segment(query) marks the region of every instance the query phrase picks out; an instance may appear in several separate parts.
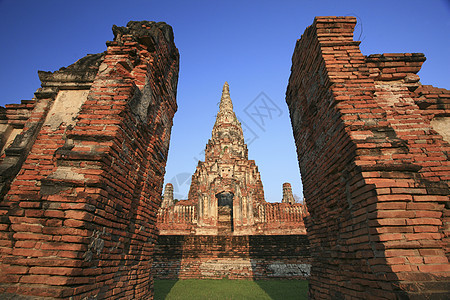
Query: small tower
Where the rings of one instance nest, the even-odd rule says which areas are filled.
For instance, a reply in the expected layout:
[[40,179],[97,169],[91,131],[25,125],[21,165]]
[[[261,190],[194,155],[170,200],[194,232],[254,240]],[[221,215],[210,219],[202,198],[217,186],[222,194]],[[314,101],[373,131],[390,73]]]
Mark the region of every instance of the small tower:
[[295,203],[295,200],[293,196],[292,191],[291,184],[289,183],[283,183],[283,194],[282,203],[286,203],[293,204]]
[[172,206],[174,205],[173,192],[173,186],[171,183],[167,183],[165,186],[164,192],[163,199],[161,207],[163,208]]

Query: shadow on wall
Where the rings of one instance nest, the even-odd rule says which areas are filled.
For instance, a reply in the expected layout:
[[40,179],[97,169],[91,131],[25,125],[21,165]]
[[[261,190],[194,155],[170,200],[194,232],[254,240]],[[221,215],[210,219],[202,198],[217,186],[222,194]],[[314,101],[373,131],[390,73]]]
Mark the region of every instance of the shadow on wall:
[[153,274],[155,279],[198,279],[203,278],[218,279],[222,278],[263,280],[270,279],[304,279],[308,277],[310,272],[310,255],[308,239],[306,235],[265,235],[243,236],[221,235],[214,236],[198,235],[160,235],[156,245],[153,266]]
[[153,280],[159,282],[156,284],[154,283],[154,300],[165,299],[173,287],[178,281],[178,276],[180,272],[182,257],[184,240],[183,236],[177,236],[174,238],[170,238],[171,236],[158,235],[155,245],[152,267],[152,272]]
[[157,239],[154,254],[152,268],[152,274],[154,279],[156,280],[160,279],[165,280],[172,279],[170,280],[176,279],[175,282],[179,278],[183,254],[184,236],[173,236],[159,235]]
[[[268,294],[273,299],[308,299],[308,281],[305,279],[309,277],[311,267],[310,262],[309,243],[306,235],[286,235],[282,236],[249,236],[249,256],[252,269],[253,279],[258,286]],[[292,281],[298,282],[293,289]]]

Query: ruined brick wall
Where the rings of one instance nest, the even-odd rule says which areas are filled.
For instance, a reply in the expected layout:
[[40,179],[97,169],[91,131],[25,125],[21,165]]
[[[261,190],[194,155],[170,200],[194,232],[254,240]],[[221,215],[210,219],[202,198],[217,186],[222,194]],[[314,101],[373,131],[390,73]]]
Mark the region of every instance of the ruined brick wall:
[[[421,114],[427,117],[431,122],[431,127],[443,137],[446,142],[450,143],[450,91],[445,89],[435,87],[428,85],[420,85],[412,92],[412,96],[419,107],[422,111]],[[442,174],[447,182],[450,178],[448,172],[447,174]]]
[[[304,218],[307,214],[306,206],[299,203],[290,204],[286,203],[270,203],[266,202],[258,205],[256,211],[254,212],[255,224],[247,229],[246,231],[256,235],[287,235],[306,234],[304,222]],[[182,200],[175,205],[158,209],[157,218],[157,227],[160,235],[186,235],[195,234],[202,235],[197,232],[198,217],[197,210],[197,205],[192,204],[192,201],[186,200]],[[234,232],[226,234],[235,235],[248,235],[241,232]]]
[[[296,144],[306,201],[310,215],[306,221],[313,259],[310,281],[310,296],[315,299],[337,299],[354,297],[368,299],[435,296],[443,298],[448,291],[450,267],[445,253],[448,249],[448,224],[449,176],[448,151],[450,146],[431,125],[436,113],[423,111],[417,101],[420,84],[416,75],[425,59],[423,54],[387,54],[364,57],[361,53],[357,41],[353,41],[353,30],[357,20],[352,17],[318,17],[297,42],[292,60],[291,75],[286,95]],[[440,115],[444,118],[449,116],[444,112]]]
[[160,200],[173,116],[177,108],[176,99],[179,55],[173,41],[172,29],[164,23],[144,22],[129,22],[127,27],[113,27],[115,37],[104,53],[89,55],[73,65],[53,73],[39,72],[43,87],[35,93],[34,106],[23,127],[23,131],[6,150],[0,169],[3,197],[0,203],[0,251],[1,255],[0,278],[0,292],[4,295],[23,295],[32,299],[43,297],[80,299],[85,298],[113,299],[122,298],[143,299],[152,297],[151,263],[155,238],[156,213]]
[[257,221],[255,230],[255,234],[268,235],[289,235],[306,234],[306,229],[304,223],[304,218],[307,214],[306,206],[299,203],[287,204],[289,203],[263,203],[258,208],[256,216]]
[[[175,205],[159,209],[157,215],[157,227],[159,235],[187,235],[195,233],[195,228],[198,222],[197,211],[197,205],[185,205],[178,203]],[[188,200],[182,200],[179,202],[188,202]]]
[[304,279],[309,276],[310,266],[310,260],[309,243],[306,235],[277,235],[229,236],[168,235],[159,237],[155,249],[155,256],[152,270],[155,278],[164,279],[186,279],[190,278],[213,279],[225,278],[236,279],[272,279],[276,278],[291,279]]
[[16,136],[21,133],[27,121],[30,116],[32,111],[35,107],[36,101],[30,100],[22,100],[20,104],[9,104],[4,107],[0,107],[0,141],[1,155],[0,160],[3,160],[5,156],[4,152],[7,147],[11,144]]

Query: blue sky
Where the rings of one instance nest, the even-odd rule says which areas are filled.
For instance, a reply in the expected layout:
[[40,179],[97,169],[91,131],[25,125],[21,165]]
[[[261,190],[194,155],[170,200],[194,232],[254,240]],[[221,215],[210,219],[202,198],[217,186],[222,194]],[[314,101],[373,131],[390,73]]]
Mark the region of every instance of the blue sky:
[[[103,52],[106,48],[105,41],[113,39],[111,25],[125,26],[129,20],[163,21],[173,26],[176,44],[181,54],[178,93],[178,111],[175,116],[167,167],[166,182],[173,181],[177,198],[185,198],[189,187],[188,180],[193,173],[199,159],[205,159],[202,152],[211,135],[223,83],[228,80],[236,114],[244,125],[245,137],[249,144],[249,158],[255,160],[261,173],[267,201],[281,201],[282,182],[291,182],[295,194],[302,195],[301,183],[289,116],[285,102],[285,93],[290,72],[292,54],[296,41],[317,16],[334,15],[343,16],[352,15],[358,18],[354,39],[362,41],[360,48],[364,55],[393,52],[424,52],[427,60],[419,74],[422,83],[450,89],[450,34],[450,4],[446,0],[408,1],[242,1],[146,1],[142,0],[118,1],[95,0],[61,1],[44,0],[38,1],[0,0],[0,32],[2,43],[0,50],[0,105],[18,102],[22,99],[31,99],[40,84],[36,70],[53,71],[70,64],[89,53]],[[259,110],[266,113],[264,117],[255,116],[255,107],[265,107]]]

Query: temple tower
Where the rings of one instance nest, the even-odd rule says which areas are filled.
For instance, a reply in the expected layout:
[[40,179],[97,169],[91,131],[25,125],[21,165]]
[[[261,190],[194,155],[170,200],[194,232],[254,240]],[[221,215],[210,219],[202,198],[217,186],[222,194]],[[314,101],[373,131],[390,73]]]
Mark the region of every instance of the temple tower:
[[165,186],[164,192],[163,199],[161,206],[162,208],[169,207],[174,205],[173,192],[173,186],[171,183],[167,183]]
[[283,194],[282,203],[286,203],[291,204],[295,203],[295,200],[293,196],[291,184],[289,183],[283,183]]
[[283,185],[283,203],[270,203],[265,201],[263,187],[258,169],[254,161],[248,159],[248,151],[244,139],[242,127],[234,112],[228,84],[225,82],[211,138],[206,145],[204,161],[199,161],[196,170],[192,177],[188,199],[180,200],[174,203],[171,194],[174,187],[167,184],[162,206],[158,212],[158,229],[160,235],[267,235],[306,234],[303,218],[308,212],[302,204],[295,203],[291,186],[288,182]]
[[228,234],[232,233],[239,234],[250,233],[255,222],[254,213],[256,206],[264,201],[264,192],[258,169],[253,160],[248,160],[248,151],[244,139],[242,128],[233,110],[233,106],[229,91],[229,84],[225,82],[215,123],[212,132],[212,136],[206,145],[204,162],[200,161],[193,176],[189,193],[189,199],[197,203],[198,221],[197,234]]

